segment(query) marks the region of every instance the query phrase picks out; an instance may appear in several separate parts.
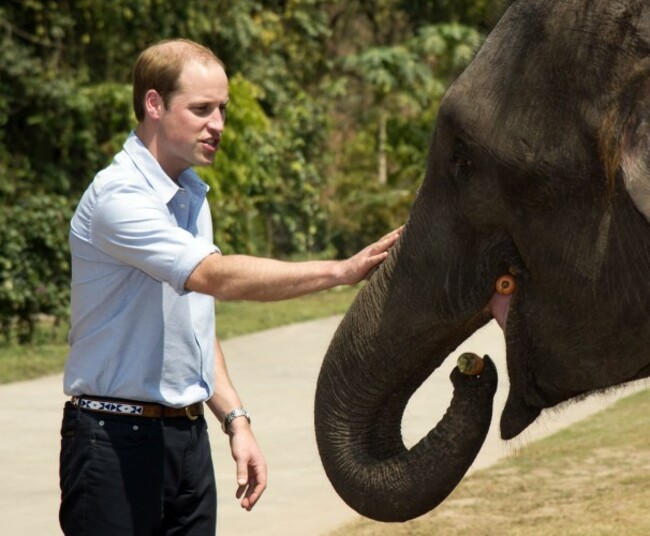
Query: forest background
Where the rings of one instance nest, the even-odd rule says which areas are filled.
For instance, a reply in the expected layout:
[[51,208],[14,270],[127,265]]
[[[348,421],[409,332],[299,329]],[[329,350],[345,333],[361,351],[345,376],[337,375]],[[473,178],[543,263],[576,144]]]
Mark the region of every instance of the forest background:
[[224,61],[230,80],[229,114],[220,152],[213,167],[196,170],[211,187],[209,197],[214,219],[215,241],[225,253],[235,252],[289,259],[346,257],[404,221],[424,175],[428,148],[440,100],[448,84],[463,70],[501,14],[508,0],[265,0],[58,0],[6,0],[0,7],[0,326],[5,342],[31,343],[37,320],[45,315],[61,323],[68,319],[70,273],[67,227],[74,207],[97,171],[108,165],[135,124],[131,98],[131,68],[140,50],[161,39],[182,37],[207,45]]

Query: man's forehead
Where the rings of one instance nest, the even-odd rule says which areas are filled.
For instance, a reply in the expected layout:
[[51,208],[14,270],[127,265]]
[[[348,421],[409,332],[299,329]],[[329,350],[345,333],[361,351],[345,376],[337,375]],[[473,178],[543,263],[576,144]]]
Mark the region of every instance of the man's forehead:
[[192,77],[215,77],[222,78],[227,81],[227,77],[224,69],[217,61],[201,60],[192,60],[185,63],[180,74],[180,79]]
[[224,70],[218,62],[196,62],[192,61],[187,63],[184,67],[179,78],[179,90],[182,92],[186,91],[197,92],[195,91],[225,94],[225,98],[227,98],[228,88],[228,80]]

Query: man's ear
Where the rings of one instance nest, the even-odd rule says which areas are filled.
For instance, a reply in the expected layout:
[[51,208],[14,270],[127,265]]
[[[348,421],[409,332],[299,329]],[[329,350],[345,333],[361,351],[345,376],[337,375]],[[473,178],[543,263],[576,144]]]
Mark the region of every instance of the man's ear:
[[159,119],[161,115],[165,108],[164,102],[160,94],[155,90],[151,89],[146,92],[144,100],[144,106],[146,115],[147,115],[154,119]]
[[623,131],[620,162],[625,186],[636,207],[641,211],[648,221],[650,221],[650,78],[642,84],[637,92],[634,104]]

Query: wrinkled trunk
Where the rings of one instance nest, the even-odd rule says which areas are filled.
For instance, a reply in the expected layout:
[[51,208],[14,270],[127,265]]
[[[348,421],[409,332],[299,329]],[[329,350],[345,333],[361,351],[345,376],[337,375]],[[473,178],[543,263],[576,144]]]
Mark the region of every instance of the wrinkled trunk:
[[[320,416],[316,424],[317,440],[325,470],[334,487],[347,504],[364,516],[380,521],[405,521],[422,515],[434,508],[448,496],[467,472],[484,442],[492,417],[492,398],[496,389],[496,369],[489,360],[485,372],[480,378],[462,375],[456,368],[451,376],[454,387],[454,395],[450,407],[436,427],[409,450],[401,442],[400,423],[407,397],[393,394],[377,395],[386,401],[382,408],[361,407],[354,404],[336,403],[337,399],[317,396],[317,411]],[[341,390],[340,383],[345,377],[327,371],[320,379],[324,390]]]
[[[412,221],[389,259],[361,292],[341,323],[324,360],[317,386],[315,416],[317,442],[326,473],[340,496],[353,508],[363,515],[380,521],[402,521],[422,515],[436,506],[452,491],[472,464],[484,441],[491,422],[493,397],[496,390],[497,376],[493,363],[486,358],[486,368],[480,376],[464,376],[456,368],[450,377],[455,388],[452,401],[442,421],[412,448],[406,449],[401,436],[402,415],[412,394],[455,348],[492,317],[485,309],[489,294],[472,292],[445,293],[443,281],[451,275],[447,268],[455,262],[427,271],[434,283],[417,280],[413,244],[408,241],[409,230],[415,225]],[[438,256],[454,255],[444,248],[440,239],[429,237]],[[462,281],[470,276],[453,273],[461,288],[469,289],[470,285]],[[444,236],[445,223],[443,218],[437,227]],[[475,257],[456,251],[457,259]],[[412,236],[426,236],[417,231]]]

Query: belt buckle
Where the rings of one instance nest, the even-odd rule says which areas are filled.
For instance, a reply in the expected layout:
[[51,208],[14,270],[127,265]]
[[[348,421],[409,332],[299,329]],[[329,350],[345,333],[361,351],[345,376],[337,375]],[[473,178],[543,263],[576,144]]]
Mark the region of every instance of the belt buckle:
[[190,410],[190,407],[192,406],[187,406],[183,409],[185,409],[185,413],[187,417],[190,421],[194,421],[198,419],[200,417],[197,415],[193,415]]

